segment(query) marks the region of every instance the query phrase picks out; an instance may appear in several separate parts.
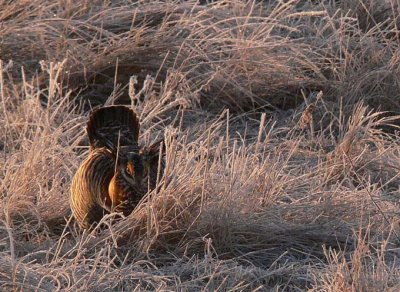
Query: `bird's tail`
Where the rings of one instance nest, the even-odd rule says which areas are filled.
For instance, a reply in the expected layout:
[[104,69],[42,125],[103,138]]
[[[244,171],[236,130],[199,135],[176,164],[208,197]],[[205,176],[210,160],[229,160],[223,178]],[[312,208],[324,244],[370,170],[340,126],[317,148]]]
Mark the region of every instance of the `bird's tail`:
[[125,106],[118,105],[114,106],[107,106],[93,111],[87,124],[87,133],[89,138],[90,144],[92,148],[106,147],[113,150],[120,146],[127,146],[136,145],[138,140],[140,125],[137,116],[133,110]]

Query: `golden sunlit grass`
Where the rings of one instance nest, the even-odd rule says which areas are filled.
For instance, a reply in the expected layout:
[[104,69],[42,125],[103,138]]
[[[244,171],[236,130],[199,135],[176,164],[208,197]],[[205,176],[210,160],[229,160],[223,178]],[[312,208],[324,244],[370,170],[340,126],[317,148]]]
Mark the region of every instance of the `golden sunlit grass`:
[[[400,291],[400,222],[399,196],[400,142],[396,134],[400,98],[399,9],[396,0],[295,1],[220,1],[203,6],[194,1],[37,1],[0,1],[0,290],[133,291],[151,290],[190,291],[296,290],[333,291]],[[79,230],[71,215],[68,199],[71,179],[88,150],[85,126],[90,109],[97,105],[123,103],[133,107],[139,114],[142,126],[140,142],[146,145],[164,136],[166,147],[166,171],[157,191],[150,192],[129,217],[112,225],[113,213],[102,220],[110,227],[87,232]]]

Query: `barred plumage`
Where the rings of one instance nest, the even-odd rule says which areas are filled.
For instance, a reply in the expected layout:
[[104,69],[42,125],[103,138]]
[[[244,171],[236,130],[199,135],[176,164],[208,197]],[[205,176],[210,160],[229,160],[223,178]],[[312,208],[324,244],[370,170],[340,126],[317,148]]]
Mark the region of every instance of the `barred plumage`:
[[[91,147],[89,155],[82,163],[74,176],[71,187],[70,203],[73,214],[81,228],[89,228],[95,223],[100,221],[104,214],[115,211],[121,212],[126,216],[130,214],[148,190],[156,187],[160,149],[157,143],[141,149],[138,144],[139,122],[134,112],[125,106],[108,106],[93,112],[87,125],[87,131]],[[164,165],[162,161],[160,171],[162,175]]]

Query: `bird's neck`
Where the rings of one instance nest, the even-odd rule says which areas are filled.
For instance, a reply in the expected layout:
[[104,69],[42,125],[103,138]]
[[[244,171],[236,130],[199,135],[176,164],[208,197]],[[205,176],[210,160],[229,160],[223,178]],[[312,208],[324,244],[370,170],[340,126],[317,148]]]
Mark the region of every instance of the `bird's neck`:
[[113,208],[121,203],[121,196],[122,190],[120,184],[121,179],[121,174],[119,170],[116,170],[114,174],[114,175],[110,181],[108,189],[108,192]]

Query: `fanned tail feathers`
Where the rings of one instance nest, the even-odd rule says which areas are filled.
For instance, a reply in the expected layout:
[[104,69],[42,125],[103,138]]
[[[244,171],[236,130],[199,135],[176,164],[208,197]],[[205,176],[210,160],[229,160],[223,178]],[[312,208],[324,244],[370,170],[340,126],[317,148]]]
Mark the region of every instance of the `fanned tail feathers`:
[[115,150],[118,146],[126,146],[137,145],[140,126],[139,121],[134,111],[125,106],[115,105],[117,106],[111,106],[103,107],[94,111],[93,111],[87,124],[87,132],[91,147],[94,148],[106,147],[111,150]]

